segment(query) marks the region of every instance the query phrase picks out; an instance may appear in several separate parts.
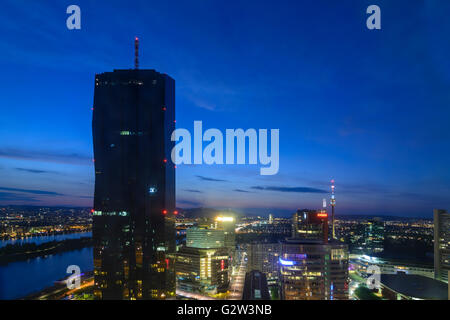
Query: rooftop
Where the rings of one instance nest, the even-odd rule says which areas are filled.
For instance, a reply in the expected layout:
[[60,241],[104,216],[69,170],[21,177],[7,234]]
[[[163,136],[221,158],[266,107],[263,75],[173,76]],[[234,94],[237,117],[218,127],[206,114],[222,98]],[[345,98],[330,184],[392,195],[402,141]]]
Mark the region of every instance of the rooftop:
[[396,274],[381,274],[381,283],[391,289],[403,295],[415,298],[431,300],[448,300],[448,285],[443,282],[423,276],[417,275],[411,275],[400,273]]

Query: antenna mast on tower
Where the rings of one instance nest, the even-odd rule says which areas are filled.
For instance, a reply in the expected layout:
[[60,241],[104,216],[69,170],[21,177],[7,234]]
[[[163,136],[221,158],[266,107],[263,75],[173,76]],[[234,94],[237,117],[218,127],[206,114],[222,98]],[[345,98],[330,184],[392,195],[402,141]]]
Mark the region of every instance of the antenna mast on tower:
[[331,181],[331,198],[330,202],[332,209],[332,215],[331,219],[332,227],[332,239],[335,239],[335,223],[334,219],[335,209],[335,195],[334,190],[335,192],[335,186],[334,184],[335,182],[333,178]]
[[136,70],[137,69],[139,68],[139,41],[138,37],[135,37],[135,60],[134,64]]

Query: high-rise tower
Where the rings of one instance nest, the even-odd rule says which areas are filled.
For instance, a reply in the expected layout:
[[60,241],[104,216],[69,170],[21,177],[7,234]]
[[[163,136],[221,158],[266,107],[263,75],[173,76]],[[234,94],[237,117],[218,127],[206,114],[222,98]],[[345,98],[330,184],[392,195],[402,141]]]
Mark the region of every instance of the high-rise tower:
[[348,299],[348,246],[332,239],[328,242],[328,216],[325,210],[318,211],[298,210],[293,217],[293,236],[280,243],[279,264],[279,277],[281,300],[321,300]]
[[[167,75],[151,70],[138,69],[137,53],[135,59],[135,69],[119,70],[97,74],[95,80],[93,122],[93,135],[95,170],[95,187],[93,221],[94,259],[94,294],[97,299],[161,299],[175,296],[175,278],[173,257],[175,250],[174,222],[176,213],[175,208],[175,167],[169,160],[173,143],[170,136],[175,127],[175,103],[174,99],[175,81]],[[137,37],[135,43],[136,53],[138,46]]]
[[331,225],[332,223],[332,239],[335,239],[335,200],[335,186],[334,184],[335,182],[333,178],[331,181],[331,197],[330,202],[332,210]]
[[450,213],[445,210],[439,209],[434,209],[434,260],[435,278],[439,280],[448,282],[449,278],[450,266]]

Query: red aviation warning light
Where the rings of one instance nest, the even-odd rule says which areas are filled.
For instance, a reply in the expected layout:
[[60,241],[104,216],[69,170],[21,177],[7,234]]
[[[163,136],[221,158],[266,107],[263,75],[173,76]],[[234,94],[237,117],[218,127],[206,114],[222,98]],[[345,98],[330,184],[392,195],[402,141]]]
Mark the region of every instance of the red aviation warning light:
[[165,215],[167,214],[167,210],[165,209],[161,212]]

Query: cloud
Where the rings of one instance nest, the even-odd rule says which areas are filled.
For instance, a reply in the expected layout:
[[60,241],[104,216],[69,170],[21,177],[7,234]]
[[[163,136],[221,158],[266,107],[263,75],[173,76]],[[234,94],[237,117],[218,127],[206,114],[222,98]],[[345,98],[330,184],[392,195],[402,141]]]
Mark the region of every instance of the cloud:
[[33,199],[35,198],[25,196],[20,194],[9,192],[0,192],[0,201],[30,201],[35,202],[39,200]]
[[275,191],[284,192],[305,193],[328,193],[328,191],[322,189],[307,187],[291,187],[271,186],[266,187],[260,186],[254,186],[251,188],[256,190]]
[[211,111],[212,111],[216,110],[216,106],[213,104],[207,102],[203,100],[195,98],[190,98],[190,99],[197,107]]
[[220,182],[225,182],[228,180],[218,179],[212,178],[199,175],[197,175],[195,176],[204,181]]
[[184,189],[184,191],[195,193],[204,193],[202,191],[194,189]]
[[39,161],[43,161],[59,163],[81,165],[92,165],[92,158],[88,156],[75,153],[66,153],[51,151],[39,151],[29,150],[10,148],[0,148],[0,158],[7,158],[23,160]]
[[235,189],[232,191],[238,192],[247,193],[251,193],[251,191],[244,190],[240,189]]
[[32,173],[38,173],[36,174],[45,173],[52,173],[55,171],[40,170],[36,169],[20,168],[15,168],[16,170],[21,171]]
[[50,195],[63,196],[63,194],[55,192],[43,190],[34,190],[26,189],[14,188],[0,187],[0,190],[11,191],[27,193],[33,194],[44,195]]
[[177,199],[177,207],[179,203],[180,204],[181,204],[193,206],[199,206],[202,204],[199,202],[194,201],[179,199]]

